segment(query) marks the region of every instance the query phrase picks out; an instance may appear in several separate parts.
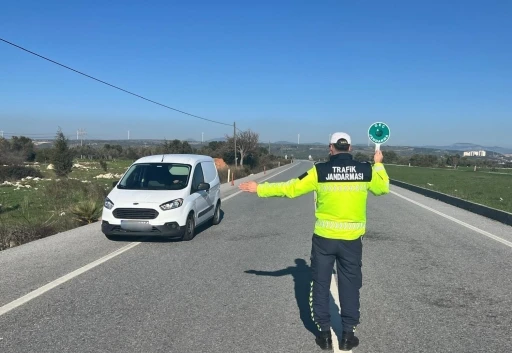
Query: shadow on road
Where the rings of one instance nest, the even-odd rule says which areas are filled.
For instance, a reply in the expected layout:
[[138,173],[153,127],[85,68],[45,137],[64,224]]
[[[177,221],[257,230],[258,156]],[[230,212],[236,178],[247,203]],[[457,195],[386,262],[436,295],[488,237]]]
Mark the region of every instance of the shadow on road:
[[[294,287],[296,302],[299,309],[300,317],[305,328],[314,335],[318,332],[316,326],[311,317],[309,302],[311,279],[311,269],[304,259],[297,258],[295,261],[296,266],[290,266],[281,270],[271,271],[266,271],[248,270],[243,272],[260,276],[280,277],[281,276],[292,275],[294,282]],[[331,322],[333,330],[338,337],[341,337],[341,319],[339,313],[339,309],[331,295],[330,298],[330,306]]]

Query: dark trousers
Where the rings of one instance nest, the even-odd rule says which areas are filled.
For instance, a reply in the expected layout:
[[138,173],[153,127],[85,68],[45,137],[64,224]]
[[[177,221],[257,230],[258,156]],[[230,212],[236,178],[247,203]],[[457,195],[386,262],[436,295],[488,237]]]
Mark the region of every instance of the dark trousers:
[[362,239],[351,240],[336,240],[324,238],[314,234],[312,240],[311,261],[312,277],[310,299],[311,316],[317,327],[321,331],[329,331],[331,326],[330,321],[329,305],[331,277],[333,273],[334,262],[336,261],[337,269],[338,289],[341,317],[344,331],[353,332],[359,323],[360,315],[360,289],[362,286]]

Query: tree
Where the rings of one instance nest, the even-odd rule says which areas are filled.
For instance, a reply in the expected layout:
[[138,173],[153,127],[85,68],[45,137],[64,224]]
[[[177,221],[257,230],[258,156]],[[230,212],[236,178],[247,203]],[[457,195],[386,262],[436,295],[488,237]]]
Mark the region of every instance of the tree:
[[424,167],[434,167],[438,165],[439,163],[439,159],[438,157],[434,155],[415,154],[413,155],[412,155],[409,161],[410,161],[411,165],[415,166]]
[[160,145],[158,146],[156,151],[157,153],[170,154],[188,154],[193,153],[193,150],[191,146],[187,141],[183,141],[183,142],[177,139],[174,140],[169,142],[166,140]]
[[68,146],[68,141],[59,127],[55,141],[51,161],[54,167],[54,171],[56,175],[61,177],[65,177],[72,171],[73,161],[73,155]]
[[399,160],[399,156],[397,155],[395,151],[389,150],[383,150],[382,152],[384,157],[384,161],[389,164],[394,163],[395,163]]
[[52,150],[49,148],[44,148],[46,149],[41,149],[37,152],[35,160],[39,163],[46,163],[51,160],[51,158]]
[[[249,129],[238,134],[236,142],[237,147],[237,151],[240,155],[240,166],[243,167],[244,158],[247,154],[252,152],[258,147],[259,139],[259,134],[254,132]],[[234,142],[233,137],[226,136],[229,147],[234,146]]]
[[32,139],[22,136],[14,136],[9,140],[0,137],[0,156],[1,164],[19,164],[25,161],[29,161],[30,162],[34,161],[36,156],[35,149]]
[[363,153],[359,152],[357,152],[354,156],[354,160],[358,161],[359,162],[366,162],[371,160],[370,156],[367,155]]
[[11,150],[15,152],[20,154],[25,161],[33,162],[36,156],[35,149],[32,139],[28,138],[24,136],[13,136],[10,143],[11,145]]
[[455,168],[457,168],[458,165],[461,158],[459,154],[456,154],[452,155],[446,155],[446,164]]

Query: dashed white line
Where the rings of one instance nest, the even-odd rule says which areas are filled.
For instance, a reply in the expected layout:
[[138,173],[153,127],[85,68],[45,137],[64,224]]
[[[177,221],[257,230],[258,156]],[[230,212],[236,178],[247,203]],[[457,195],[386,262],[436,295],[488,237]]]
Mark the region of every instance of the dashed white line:
[[[341,308],[339,297],[339,293],[337,285],[337,280],[336,275],[333,274],[331,277],[330,292],[338,309]],[[339,348],[339,342],[336,333],[333,328],[333,325],[331,325],[331,332],[333,348],[333,352],[343,352]],[[317,205],[317,194],[315,190],[314,195],[314,207],[316,213]],[[341,315],[339,311],[331,313],[331,316],[338,315],[338,319]],[[333,321],[331,318],[331,322]],[[350,353],[351,351],[347,351]]]
[[[59,278],[39,288],[34,290],[23,296],[1,307],[0,308],[0,316],[1,316],[14,309],[34,299],[52,289],[86,272],[115,257],[133,248],[142,242],[133,242],[107,255],[84,266]],[[300,162],[292,166],[270,176],[260,181],[261,182],[266,181],[282,173],[291,169],[296,166],[300,165]],[[242,190],[223,199],[224,202],[241,193]]]
[[421,207],[432,212],[452,221],[456,223],[481,234],[512,248],[512,242],[506,240],[502,238],[467,223],[445,214],[432,208],[422,204],[422,203],[415,201],[396,192],[392,191],[389,192],[401,198]]
[[[337,287],[337,282],[335,275],[331,275],[331,280],[330,291],[332,296],[337,307],[337,308],[341,308]],[[342,352],[339,348],[339,342],[335,332],[331,324],[331,331],[333,346],[333,351],[336,352]],[[340,315],[339,311],[335,312],[338,316]]]

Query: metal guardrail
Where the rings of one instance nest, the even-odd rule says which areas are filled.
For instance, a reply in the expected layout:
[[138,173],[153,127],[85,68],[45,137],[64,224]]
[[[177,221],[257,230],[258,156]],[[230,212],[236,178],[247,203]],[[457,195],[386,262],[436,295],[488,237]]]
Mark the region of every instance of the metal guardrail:
[[475,203],[452,196],[442,193],[410,184],[401,181],[390,179],[390,183],[403,188],[423,195],[446,203],[466,210],[503,223],[507,225],[512,225],[512,213],[496,209],[483,205]]

